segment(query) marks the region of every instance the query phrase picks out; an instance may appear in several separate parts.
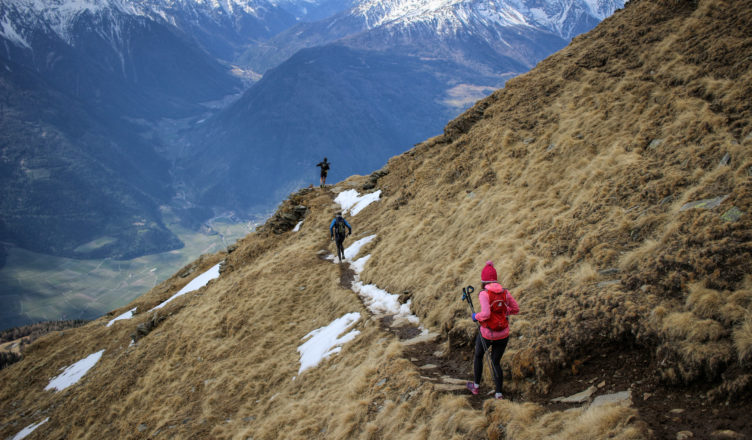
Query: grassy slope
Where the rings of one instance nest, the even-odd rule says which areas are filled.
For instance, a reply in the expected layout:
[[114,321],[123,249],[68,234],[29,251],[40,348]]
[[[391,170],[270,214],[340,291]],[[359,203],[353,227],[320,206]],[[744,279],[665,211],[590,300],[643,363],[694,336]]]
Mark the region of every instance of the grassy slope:
[[[438,391],[410,361],[408,351],[365,310],[357,296],[340,284],[339,267],[318,257],[320,249],[333,249],[325,231],[334,209],[331,192],[318,190],[294,195],[288,204],[305,204],[311,209],[300,232],[277,235],[262,231],[247,236],[232,254],[204,256],[196,274],[227,257],[223,275],[201,291],[175,300],[155,318],[146,312],[106,329],[107,319],[134,306],[146,311],[189,282],[175,275],[127,307],[84,327],[45,336],[29,348],[23,361],[0,372],[1,437],[50,416],[29,438],[374,438],[499,438],[505,431],[508,438],[644,438],[650,435],[636,407],[605,407],[568,412],[528,402],[563,381],[561,374],[603,347],[615,344],[646,355],[659,382],[722,409],[723,400],[749,410],[749,356],[752,351],[752,279],[750,275],[750,127],[752,12],[740,1],[634,1],[595,30],[483,101],[447,126],[446,133],[390,161],[377,185],[384,197],[352,219],[357,238],[378,234],[363,251],[372,255],[361,278],[395,294],[410,290],[414,310],[424,325],[443,335],[445,357],[466,357],[473,326],[457,296],[461,286],[476,282],[484,261],[494,259],[501,278],[518,299],[523,313],[511,321],[513,338],[504,359],[509,393],[520,397],[517,402],[487,402],[478,410],[462,395]],[[353,310],[364,316],[355,326],[362,333],[331,359],[297,377],[299,338]],[[78,384],[57,394],[42,390],[59,369],[101,349],[106,350],[99,364]],[[718,208],[681,210],[685,203],[728,194]],[[138,323],[160,321],[134,348],[127,345]],[[735,222],[720,218],[733,205],[745,214]],[[358,187],[368,179],[356,175],[336,188]],[[714,419],[707,415],[696,422],[699,430]],[[729,165],[718,165],[727,152],[731,158]]]

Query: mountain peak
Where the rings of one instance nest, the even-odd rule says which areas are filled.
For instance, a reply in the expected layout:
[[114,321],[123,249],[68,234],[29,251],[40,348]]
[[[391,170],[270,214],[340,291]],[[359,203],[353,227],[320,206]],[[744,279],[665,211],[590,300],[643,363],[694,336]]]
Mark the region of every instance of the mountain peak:
[[466,0],[366,0],[355,6],[354,11],[365,19],[369,29],[381,26],[392,26],[425,23],[431,23],[445,32],[451,32],[461,28],[463,23],[473,20],[488,26],[516,27],[542,27],[567,39],[582,31],[573,25],[585,16],[591,17],[590,22],[595,23],[612,14],[615,10],[624,6],[624,0],[554,0],[550,1],[530,0],[492,0],[488,1]]

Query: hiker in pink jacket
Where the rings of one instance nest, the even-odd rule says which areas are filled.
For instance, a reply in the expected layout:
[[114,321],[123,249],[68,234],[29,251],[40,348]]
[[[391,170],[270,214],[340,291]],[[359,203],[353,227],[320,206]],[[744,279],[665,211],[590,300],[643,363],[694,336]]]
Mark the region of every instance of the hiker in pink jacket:
[[519,307],[516,301],[509,291],[501,286],[497,280],[497,274],[492,261],[488,261],[481,274],[482,289],[478,295],[481,311],[472,315],[472,320],[480,323],[480,331],[476,338],[474,361],[474,382],[468,382],[467,386],[472,394],[478,394],[483,368],[483,358],[487,349],[491,348],[491,357],[495,388],[495,398],[503,399],[502,389],[503,381],[503,374],[500,364],[501,359],[507,345],[509,334],[509,326],[507,316],[519,313]]

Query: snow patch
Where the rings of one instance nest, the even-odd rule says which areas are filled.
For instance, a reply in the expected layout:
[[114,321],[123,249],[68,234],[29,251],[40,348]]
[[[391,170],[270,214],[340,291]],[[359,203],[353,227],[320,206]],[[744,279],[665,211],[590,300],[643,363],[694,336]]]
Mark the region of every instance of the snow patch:
[[[372,255],[367,255],[353,262],[352,259],[357,256],[363,246],[374,239],[377,235],[372,235],[357,241],[345,249],[345,260],[351,261],[350,266],[355,273],[354,280],[351,287],[353,291],[359,295],[370,312],[375,315],[379,316],[388,315],[393,316],[396,324],[406,321],[413,324],[419,324],[419,320],[417,316],[413,315],[410,308],[411,301],[409,300],[404,304],[399,303],[399,295],[392,294],[372,284],[365,284],[361,282],[359,277]],[[335,262],[335,257],[330,254],[329,259]]]
[[108,322],[107,327],[108,327],[112,326],[114,322],[121,320],[127,320],[132,318],[133,317],[133,313],[137,310],[137,308],[133,308]]
[[361,332],[357,330],[353,330],[340,337],[345,332],[360,319],[360,313],[352,312],[332,321],[329,325],[312,331],[301,339],[311,338],[296,349],[301,355],[300,361],[301,365],[298,374],[302,373],[305,370],[316,366],[324,359],[332,355],[341,351],[342,345],[354,339]]
[[57,391],[61,391],[75,384],[98,362],[105,350],[100,350],[100,351],[92,354],[68,367],[59,375],[51,380],[49,384],[45,388],[45,390],[49,390],[56,389]]
[[356,190],[353,189],[340,192],[334,201],[342,207],[343,212],[347,212],[349,210],[351,215],[355,216],[366,207],[372,203],[380,199],[381,190],[361,196],[359,194]]
[[371,255],[369,254],[351,263],[351,267],[356,274],[360,275],[364,269],[365,264],[371,257]]
[[369,243],[377,236],[374,234],[358,240],[344,250],[345,260],[351,259],[358,255],[362,247]]
[[206,272],[195,278],[179,291],[170,298],[151,309],[150,311],[162,308],[167,304],[177,298],[185,294],[199,289],[207,285],[208,282],[219,277],[220,262]]
[[16,434],[11,440],[19,440],[23,439],[33,432],[34,430],[49,420],[49,416],[42,421],[38,423],[30,425],[25,428]]
[[21,34],[17,32],[13,25],[6,16],[0,23],[0,36],[5,38],[14,43],[31,50],[31,46]]
[[293,232],[298,232],[300,229],[303,223],[303,221],[301,221],[297,223],[293,230]]
[[367,308],[376,316],[383,315],[393,315],[395,322],[406,321],[415,324],[419,323],[418,317],[412,314],[410,307],[411,301],[409,300],[404,304],[400,304],[398,295],[390,293],[372,284],[365,284],[360,281],[354,281],[352,285],[352,289],[359,294]]

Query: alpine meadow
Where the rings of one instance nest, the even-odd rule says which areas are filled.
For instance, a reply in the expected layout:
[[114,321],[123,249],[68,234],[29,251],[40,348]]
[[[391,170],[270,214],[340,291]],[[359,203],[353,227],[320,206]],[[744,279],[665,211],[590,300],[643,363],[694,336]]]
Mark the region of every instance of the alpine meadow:
[[[131,303],[85,325],[44,335],[24,349],[23,359],[0,371],[0,437],[36,439],[686,439],[752,439],[752,122],[752,8],[747,0],[632,0],[598,25],[446,124],[444,132],[391,159],[378,171],[290,194],[268,221],[224,252],[203,255]],[[510,337],[502,362],[505,400],[494,400],[491,374],[485,371],[480,394],[472,395],[464,387],[473,374],[473,347],[477,328],[462,297],[463,288],[474,285],[476,308],[482,268],[492,259],[502,285],[516,297],[521,313],[509,317]],[[327,229],[339,210],[352,227],[341,264]]]

